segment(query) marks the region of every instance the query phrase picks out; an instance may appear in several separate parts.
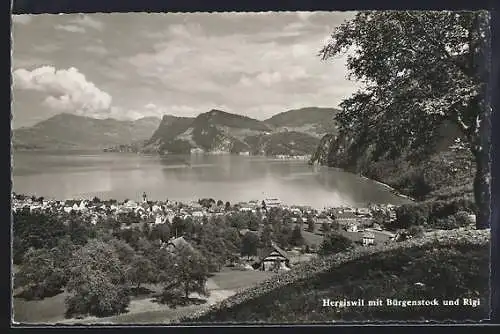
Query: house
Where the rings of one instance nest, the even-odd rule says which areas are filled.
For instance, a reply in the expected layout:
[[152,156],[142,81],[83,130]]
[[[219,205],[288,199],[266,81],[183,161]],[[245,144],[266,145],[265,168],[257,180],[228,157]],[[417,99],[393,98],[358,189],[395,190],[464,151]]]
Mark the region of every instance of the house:
[[195,211],[192,213],[192,217],[195,218],[202,218],[204,216],[203,212],[199,211]]
[[134,209],[138,207],[138,204],[134,201],[130,200],[125,203],[125,207],[132,209]]
[[204,153],[204,150],[200,148],[191,148],[190,150],[190,154],[200,154]]
[[241,212],[251,212],[255,210],[249,207],[242,207],[238,210]]
[[171,238],[168,242],[161,246],[164,248],[168,251],[171,252],[175,252],[175,251],[180,249],[185,248],[189,249],[191,251],[195,251],[194,247],[187,241],[181,236],[182,237],[175,238]]
[[250,152],[246,151],[242,152],[240,152],[239,155],[244,156],[249,156],[250,154]]
[[284,270],[290,270],[290,260],[288,255],[285,251],[280,248],[273,242],[269,250],[265,254],[260,261],[258,268],[263,271]]
[[367,208],[357,208],[356,210],[356,214],[362,216],[371,216],[371,213],[369,209]]
[[347,225],[350,223],[356,223],[359,219],[355,213],[351,212],[342,211],[335,214],[333,214],[333,218],[340,224],[343,225]]
[[270,198],[268,199],[264,199],[264,203],[267,209],[268,208],[279,207],[281,206],[281,202],[278,199],[274,198]]
[[374,234],[370,232],[367,232],[363,234],[362,239],[362,244],[365,246],[372,245],[374,244],[374,240],[375,238]]
[[154,224],[157,225],[165,223],[165,217],[161,215],[157,215],[155,218],[155,220]]
[[358,225],[355,223],[351,223],[353,222],[349,223],[348,223],[346,227],[346,231],[349,232],[358,232]]

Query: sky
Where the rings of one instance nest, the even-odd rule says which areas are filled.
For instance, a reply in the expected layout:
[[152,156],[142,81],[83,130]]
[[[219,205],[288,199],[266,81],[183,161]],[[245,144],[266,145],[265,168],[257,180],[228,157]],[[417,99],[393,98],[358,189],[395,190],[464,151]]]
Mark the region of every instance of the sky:
[[29,126],[63,112],[98,118],[135,119],[148,116],[160,116],[167,114],[192,117],[215,108],[262,120],[286,110],[310,106],[335,107],[359,87],[358,83],[347,80],[346,55],[323,62],[317,53],[328,40],[335,27],[354,16],[354,12],[268,12],[264,13],[183,13],[177,14],[123,13],[17,15],[12,17],[13,128]]

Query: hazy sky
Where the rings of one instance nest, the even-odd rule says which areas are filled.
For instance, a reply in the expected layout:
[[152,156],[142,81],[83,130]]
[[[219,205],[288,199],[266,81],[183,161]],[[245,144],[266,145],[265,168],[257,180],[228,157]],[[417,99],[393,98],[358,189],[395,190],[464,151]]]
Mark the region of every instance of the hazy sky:
[[336,26],[353,16],[352,12],[321,12],[311,13],[291,12],[287,13],[221,13],[153,14],[141,13],[117,14],[18,15],[13,17],[13,127],[28,126],[62,112],[67,112],[101,118],[110,117],[122,119],[165,114],[192,116],[216,108],[261,119],[289,109],[310,106],[334,107],[357,88],[357,83],[346,80],[345,59],[341,57],[324,63],[317,54]]

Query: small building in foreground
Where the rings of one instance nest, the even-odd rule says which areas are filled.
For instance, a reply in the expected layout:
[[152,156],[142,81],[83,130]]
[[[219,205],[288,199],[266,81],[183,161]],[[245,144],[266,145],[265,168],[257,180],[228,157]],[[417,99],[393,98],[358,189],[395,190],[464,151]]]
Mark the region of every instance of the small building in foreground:
[[263,271],[286,270],[290,270],[290,260],[287,252],[283,250],[279,247],[273,242],[270,248],[265,254],[260,261],[258,268]]

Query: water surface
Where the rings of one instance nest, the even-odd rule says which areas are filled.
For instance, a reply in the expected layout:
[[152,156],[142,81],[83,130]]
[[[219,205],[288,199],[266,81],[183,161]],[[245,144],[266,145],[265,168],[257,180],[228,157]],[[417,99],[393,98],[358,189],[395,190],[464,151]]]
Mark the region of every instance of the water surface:
[[121,153],[81,152],[13,152],[13,192],[59,199],[98,197],[104,199],[113,198],[119,200],[130,199],[139,200],[143,192],[147,193],[149,199],[189,201],[208,197],[232,202],[278,198],[286,204],[309,205],[317,208],[342,205],[365,206],[369,203],[387,203],[398,204],[407,203],[406,199],[397,196],[381,185],[353,174],[327,167],[309,166],[306,161],[269,159],[264,157],[252,157],[221,155],[182,155],[163,157]]

